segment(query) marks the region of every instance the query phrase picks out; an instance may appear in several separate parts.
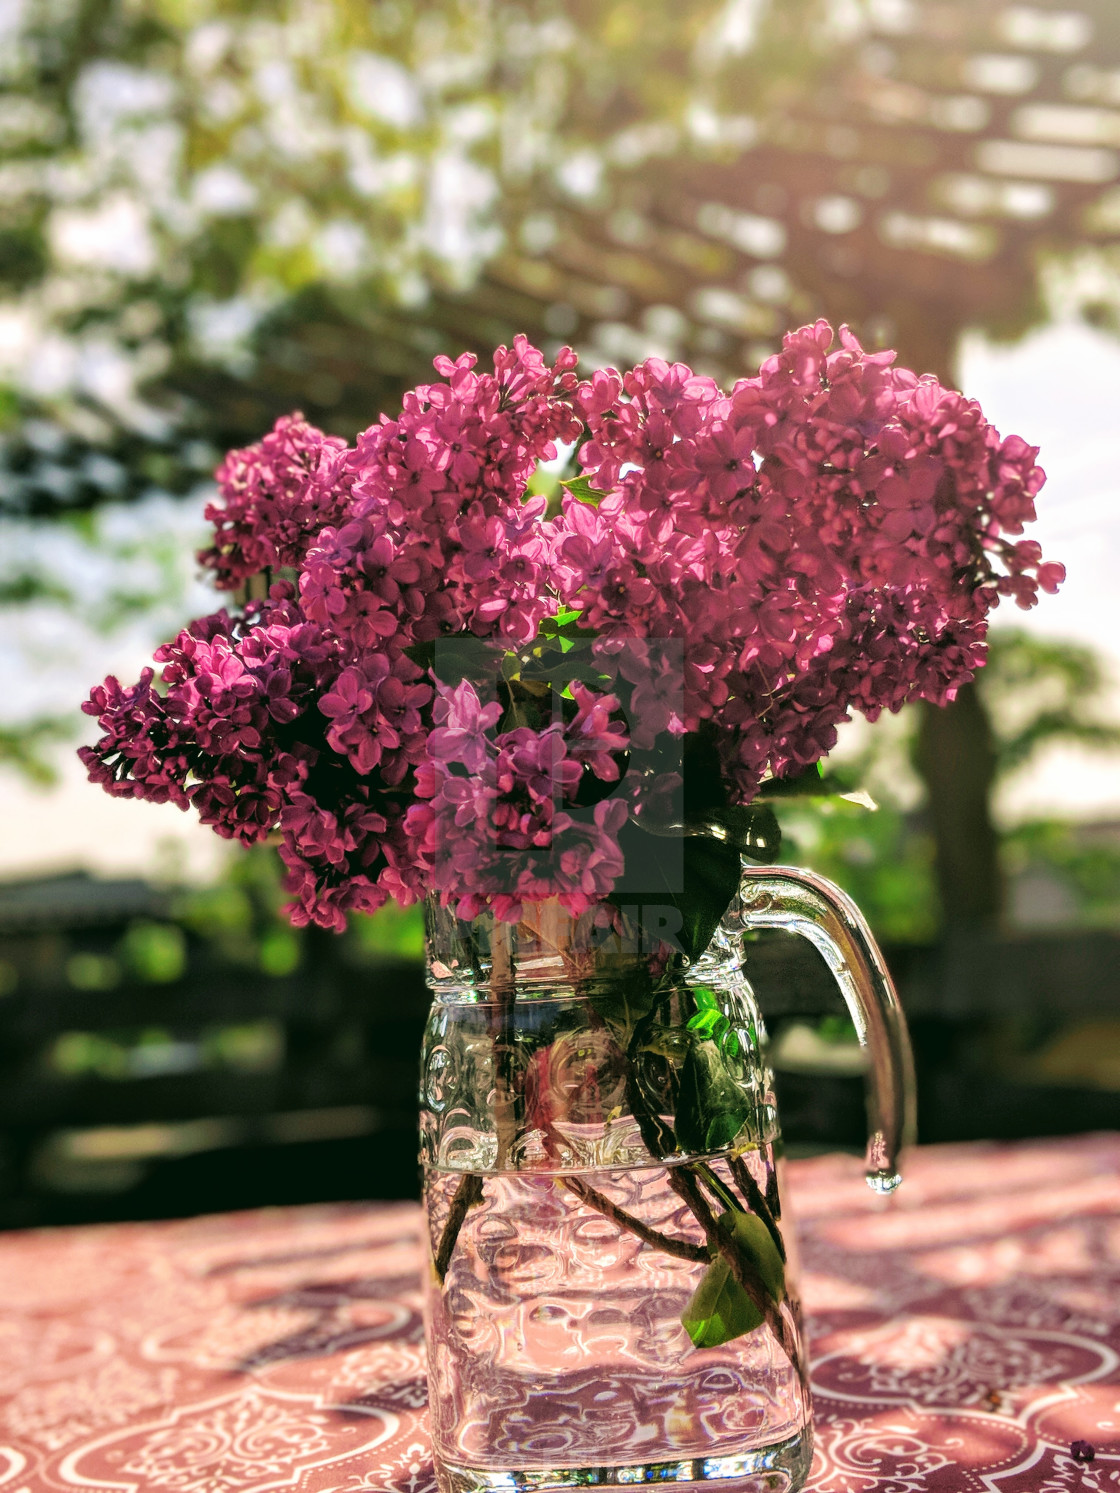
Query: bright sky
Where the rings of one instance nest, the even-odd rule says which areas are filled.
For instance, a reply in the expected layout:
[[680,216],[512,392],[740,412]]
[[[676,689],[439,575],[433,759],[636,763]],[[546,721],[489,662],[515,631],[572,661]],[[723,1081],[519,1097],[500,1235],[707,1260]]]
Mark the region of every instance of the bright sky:
[[[1120,342],[1080,325],[1060,323],[1007,348],[970,337],[961,356],[962,385],[1004,433],[1016,432],[1038,445],[1049,479],[1039,501],[1040,520],[1033,530],[1048,557],[1065,561],[1069,578],[1059,597],[1048,597],[1029,615],[1012,608],[1001,616],[1048,636],[1088,642],[1108,654],[1116,677],[1112,714],[1120,719],[1120,505],[1117,470],[1120,388]],[[232,849],[173,808],[112,799],[86,783],[80,766],[68,750],[58,756],[63,781],[49,793],[29,787],[10,774],[0,774],[0,877],[79,866],[106,873],[146,874],[175,862],[193,874],[204,874]],[[67,708],[110,670],[130,680],[148,660],[151,648],[188,617],[212,608],[212,597],[191,581],[189,555],[200,525],[201,501],[191,507],[160,502],[107,517],[121,544],[133,537],[149,544],[163,535],[182,557],[175,585],[154,581],[142,556],[131,562],[144,586],[162,586],[166,599],[151,624],[126,626],[108,641],[91,626],[83,628],[46,607],[0,641],[0,720]],[[1065,751],[1051,754],[1010,786],[1000,806],[1006,817],[1029,815],[1044,803],[1078,818],[1120,818],[1120,761]],[[42,560],[77,589],[104,590],[114,583],[102,560],[70,538],[47,538],[28,529],[19,543],[47,547]]]
[[[1027,614],[1012,606],[1000,610],[999,621],[1025,627],[1045,636],[1090,644],[1109,659],[1113,681],[1109,715],[1120,719],[1120,341],[1076,322],[1049,326],[1013,346],[993,346],[977,336],[966,339],[959,362],[963,391],[977,400],[1002,433],[1017,433],[1040,447],[1040,461],[1049,476],[1037,502],[1039,519],[1030,531],[1048,558],[1063,561],[1068,579],[1057,596],[1046,596]],[[1120,758],[1062,748],[1043,755],[1008,786],[998,807],[1008,819],[1038,814],[1040,804],[1068,817],[1120,819]]]
[[[152,650],[190,618],[216,609],[221,601],[195,578],[193,553],[205,535],[202,492],[196,500],[153,499],[133,506],[107,505],[99,517],[103,543],[92,547],[68,530],[41,525],[11,526],[6,535],[10,547],[0,558],[5,570],[21,564],[50,578],[83,599],[84,617],[49,603],[26,609],[0,633],[0,720],[21,720],[71,711],[108,672],[130,682],[151,659]],[[109,874],[151,874],[164,868],[203,878],[232,847],[173,807],[112,798],[89,784],[71,746],[54,754],[61,781],[48,791],[32,786],[13,773],[0,770],[0,878],[79,867]],[[159,598],[158,603],[105,636],[96,615],[112,605],[113,590],[126,590]],[[96,722],[83,718],[82,740],[96,739]],[[163,547],[170,558],[166,568],[152,562],[152,553]]]

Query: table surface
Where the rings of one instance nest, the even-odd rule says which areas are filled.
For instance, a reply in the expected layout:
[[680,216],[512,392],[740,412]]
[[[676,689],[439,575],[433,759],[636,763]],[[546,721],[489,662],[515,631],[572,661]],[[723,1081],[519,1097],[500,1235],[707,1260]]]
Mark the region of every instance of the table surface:
[[[176,1493],[258,1493],[274,1489],[425,1493],[434,1486],[427,1433],[419,1286],[419,1213],[412,1204],[289,1207],[174,1222],[83,1227],[0,1235],[0,1490],[172,1490]],[[893,1200],[870,1196],[853,1157],[830,1156],[791,1164],[785,1193],[799,1226],[803,1298],[808,1315],[818,1445],[810,1487],[818,1493],[1120,1490],[1120,1134],[1021,1144],[922,1148],[911,1156],[905,1185]],[[1069,1453],[1077,1439],[1095,1446],[1095,1461],[1081,1465]]]

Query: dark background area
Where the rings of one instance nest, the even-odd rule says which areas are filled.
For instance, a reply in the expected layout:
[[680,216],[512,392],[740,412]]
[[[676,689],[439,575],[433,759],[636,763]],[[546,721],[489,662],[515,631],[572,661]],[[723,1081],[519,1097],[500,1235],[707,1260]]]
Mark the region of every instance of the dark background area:
[[[300,936],[297,966],[281,974],[261,969],[261,949],[276,968],[292,955],[268,951],[267,881],[229,889],[225,900],[251,913],[222,943],[205,908],[138,881],[104,881],[72,875],[0,889],[0,975],[9,985],[0,1008],[0,1227],[170,1216],[291,1202],[416,1196],[416,1058],[428,1007],[414,914],[340,938],[314,929]],[[1090,1058],[1110,1061],[1093,1032],[1115,1010],[1120,989],[1120,935],[1098,932],[997,938],[983,934],[937,945],[891,944],[885,949],[911,1024],[917,1058],[920,1138],[926,1142],[1071,1133],[1116,1126],[1118,1095]],[[746,966],[771,1030],[782,1128],[791,1154],[845,1146],[862,1152],[866,1128],[858,1053],[836,986],[818,953],[800,939],[774,933],[748,943]]]

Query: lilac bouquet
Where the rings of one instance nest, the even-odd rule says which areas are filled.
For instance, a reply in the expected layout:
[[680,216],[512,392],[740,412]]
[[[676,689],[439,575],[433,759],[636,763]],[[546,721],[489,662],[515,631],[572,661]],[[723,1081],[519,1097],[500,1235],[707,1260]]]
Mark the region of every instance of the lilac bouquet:
[[[682,365],[650,359],[623,375],[607,368],[583,379],[568,348],[551,364],[520,336],[483,374],[472,355],[435,360],[439,381],[418,388],[349,445],[291,416],[219,467],[213,543],[199,557],[219,587],[249,600],[189,624],[131,687],[109,677],[84,706],[104,734],[80,752],[92,778],[110,793],[191,807],[219,834],[248,844],[278,836],[296,922],[342,929],[347,914],[433,894],[465,919],[485,910],[515,922],[524,904],[555,897],[574,915],[602,904],[658,837],[714,827],[725,842],[749,835],[749,806],[770,788],[813,771],[853,709],[870,718],[919,698],[945,703],[983,662],[988,614],[1004,595],[1026,608],[1064,577],[1022,533],[1043,480],[1033,446],[996,432],[973,401],[903,369],[822,321],[786,336],[782,351],[728,392]],[[567,452],[571,474],[549,499],[535,473]]]

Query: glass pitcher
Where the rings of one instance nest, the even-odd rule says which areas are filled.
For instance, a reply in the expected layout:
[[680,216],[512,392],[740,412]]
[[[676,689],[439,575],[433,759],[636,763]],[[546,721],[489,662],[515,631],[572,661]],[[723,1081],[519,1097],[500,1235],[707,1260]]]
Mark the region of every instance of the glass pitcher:
[[437,1476],[444,1493],[649,1483],[716,1483],[748,1493],[799,1489],[808,1475],[812,1451],[811,1410],[791,1240],[782,1228],[778,1123],[761,1019],[743,968],[743,933],[775,926],[809,937],[832,968],[869,1055],[867,1180],[880,1193],[896,1187],[900,1152],[913,1130],[912,1064],[902,1013],[883,962],[859,910],[837,887],[806,871],[751,865],[721,926],[700,960],[688,961],[656,925],[599,909],[575,919],[553,901],[530,905],[516,926],[484,916],[469,923],[434,905],[428,911],[428,972],[434,996],[421,1063],[421,1148],[430,1250],[426,1286],[429,1400]]

